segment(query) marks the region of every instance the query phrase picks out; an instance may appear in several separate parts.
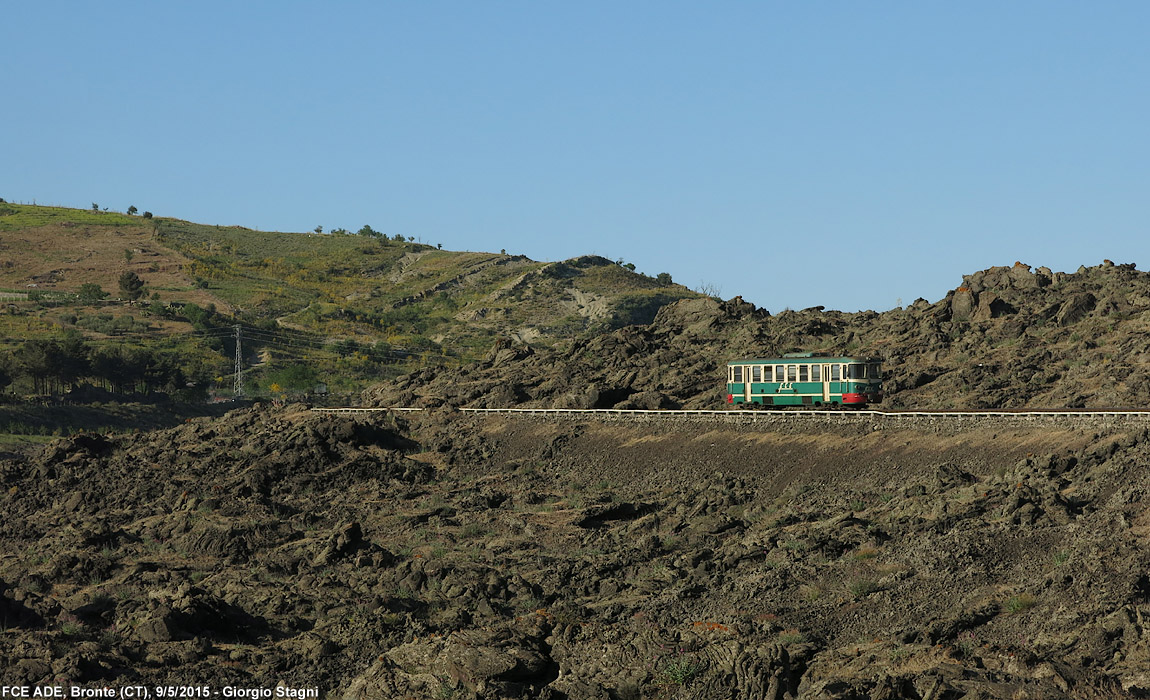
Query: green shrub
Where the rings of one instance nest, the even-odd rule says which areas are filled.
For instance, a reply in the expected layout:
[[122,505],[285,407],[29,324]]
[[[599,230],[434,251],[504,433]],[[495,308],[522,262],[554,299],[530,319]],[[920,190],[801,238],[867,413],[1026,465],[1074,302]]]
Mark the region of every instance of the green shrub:
[[862,598],[878,590],[880,585],[872,579],[865,577],[860,577],[849,580],[848,584],[848,589],[851,595],[856,598]]
[[466,539],[472,539],[482,537],[487,534],[486,530],[480,525],[474,523],[470,523],[463,526],[460,531],[460,536]]
[[667,682],[674,685],[684,686],[700,675],[705,668],[704,664],[696,662],[688,657],[681,657],[668,660],[663,664],[662,673]]
[[1028,593],[1022,593],[1009,598],[1004,605],[1006,612],[1012,615],[1024,612],[1034,607],[1037,603],[1036,597]]

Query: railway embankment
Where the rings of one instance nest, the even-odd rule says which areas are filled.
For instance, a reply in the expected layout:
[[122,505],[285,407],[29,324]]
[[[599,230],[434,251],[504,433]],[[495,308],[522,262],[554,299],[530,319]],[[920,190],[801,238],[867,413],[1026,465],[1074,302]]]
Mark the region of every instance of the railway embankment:
[[640,484],[651,479],[689,477],[703,479],[715,471],[774,484],[782,474],[797,475],[806,480],[866,478],[879,483],[943,463],[954,463],[978,474],[1005,469],[1038,453],[1077,453],[1103,435],[1141,433],[1146,423],[1105,416],[1077,418],[1046,416],[898,417],[824,412],[816,415],[718,412],[680,415],[661,413],[511,413],[465,413],[454,420],[452,433],[483,436],[488,449],[498,449],[488,466],[498,469],[544,454],[546,465],[558,473],[592,473],[611,480],[626,478]]
[[1150,692],[1150,645],[1142,620],[1150,611],[1150,439],[1142,423],[1075,422],[1057,419],[960,422],[871,418],[737,422],[583,419],[435,411],[340,417],[291,407],[246,410],[145,435],[72,435],[26,458],[0,462],[0,620],[0,681],[15,686],[63,678],[88,686],[193,681],[219,687],[257,687],[271,677],[289,687],[317,687],[326,698],[516,698],[1115,697]]

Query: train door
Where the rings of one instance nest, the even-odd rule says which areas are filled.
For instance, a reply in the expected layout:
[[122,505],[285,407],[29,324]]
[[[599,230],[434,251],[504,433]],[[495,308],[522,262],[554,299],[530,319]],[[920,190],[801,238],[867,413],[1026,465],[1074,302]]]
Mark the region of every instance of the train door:
[[752,384],[751,367],[744,367],[745,378],[744,389],[744,401],[749,404],[752,402]]
[[830,381],[830,365],[821,365],[821,372],[823,398],[822,401],[824,405],[829,405],[831,402],[831,393],[832,393]]

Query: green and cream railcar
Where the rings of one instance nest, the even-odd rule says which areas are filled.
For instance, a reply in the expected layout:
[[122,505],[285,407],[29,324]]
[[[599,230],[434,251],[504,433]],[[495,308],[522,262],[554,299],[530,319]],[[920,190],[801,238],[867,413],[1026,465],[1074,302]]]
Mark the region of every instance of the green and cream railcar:
[[775,359],[748,359],[729,362],[727,366],[727,404],[758,404],[768,406],[817,406],[832,405],[861,406],[882,401],[881,363],[878,359],[843,357],[826,357],[813,353],[791,353]]

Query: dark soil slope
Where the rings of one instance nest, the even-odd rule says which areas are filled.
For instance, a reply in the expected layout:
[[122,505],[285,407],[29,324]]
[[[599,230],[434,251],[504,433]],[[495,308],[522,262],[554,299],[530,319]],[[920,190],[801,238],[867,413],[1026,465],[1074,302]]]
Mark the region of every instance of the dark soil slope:
[[939,302],[916,301],[908,307],[885,312],[846,313],[815,308],[772,315],[740,300],[689,299],[662,308],[651,325],[629,327],[554,351],[498,344],[483,362],[460,369],[426,369],[367,393],[369,403],[389,406],[446,404],[481,407],[535,406],[593,408],[721,407],[726,361],[747,357],[768,357],[795,350],[878,356],[885,360],[887,406],[929,408],[1048,407],[1114,407],[1146,405],[1150,392],[1150,275],[1129,265],[1105,264],[1068,274],[1016,264],[975,273]]
[[368,421],[326,417],[290,408],[244,411],[143,436],[80,435],[53,443],[31,459],[2,462],[0,477],[0,684],[71,682],[93,686],[171,682],[246,687],[318,687],[325,696],[355,698],[1021,698],[1116,697],[1150,691],[1150,661],[1144,617],[1149,611],[1150,437],[1141,423],[900,422],[832,416],[812,422],[783,417],[760,422],[553,422],[470,417],[447,411]]

